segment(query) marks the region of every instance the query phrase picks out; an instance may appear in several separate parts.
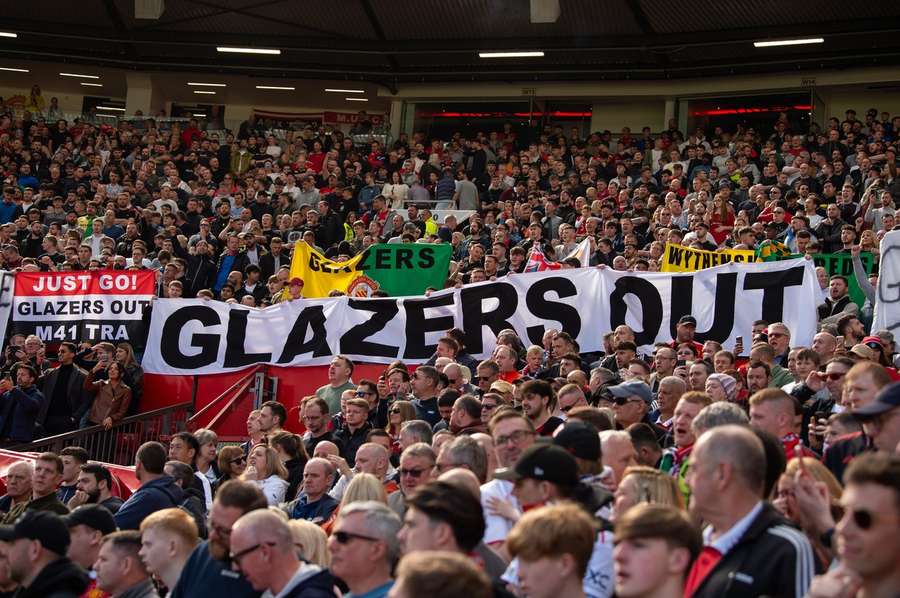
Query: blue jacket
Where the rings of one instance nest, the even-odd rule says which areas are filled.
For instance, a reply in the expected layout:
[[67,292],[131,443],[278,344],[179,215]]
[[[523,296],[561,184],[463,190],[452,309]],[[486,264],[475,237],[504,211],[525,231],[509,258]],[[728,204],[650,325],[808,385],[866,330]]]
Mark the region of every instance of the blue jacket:
[[217,560],[210,554],[207,541],[201,543],[194,549],[184,567],[177,583],[170,593],[169,598],[192,598],[198,596],[213,596],[221,598],[256,598],[260,596],[240,574],[231,570],[230,562]]
[[145,483],[133,494],[128,498],[115,515],[116,526],[121,530],[137,530],[145,517],[154,512],[162,509],[176,507],[183,501],[184,494],[181,488],[175,484],[174,479],[166,475],[162,477]]
[[0,395],[0,432],[6,438],[19,442],[31,442],[33,438],[37,416],[45,400],[44,395],[36,386],[33,385],[24,390],[17,386]]

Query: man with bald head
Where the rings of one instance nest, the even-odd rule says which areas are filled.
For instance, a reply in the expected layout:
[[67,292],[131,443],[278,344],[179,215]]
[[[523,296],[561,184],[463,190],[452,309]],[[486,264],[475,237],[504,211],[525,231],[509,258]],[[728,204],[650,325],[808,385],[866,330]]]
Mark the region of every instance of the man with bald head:
[[830,332],[820,332],[814,336],[811,348],[817,353],[819,354],[821,363],[825,363],[832,358],[837,347],[837,340]]
[[283,518],[268,510],[252,511],[239,519],[232,529],[230,558],[233,570],[239,572],[254,589],[259,592],[267,590],[274,596],[286,598],[305,597],[314,598],[334,596],[333,579],[329,571],[318,566],[301,562],[298,558],[290,528]]
[[307,462],[304,468],[303,481],[300,494],[298,498],[286,504],[282,507],[291,519],[303,519],[320,525],[328,521],[340,502],[331,497],[328,493],[335,479],[336,469],[332,462],[325,458],[315,457]]
[[340,453],[338,446],[334,443],[330,441],[321,441],[316,446],[313,455],[315,457],[328,459],[329,456],[338,456]]
[[684,597],[708,597],[803,596],[809,587],[816,565],[810,544],[804,534],[788,524],[764,498],[766,459],[762,443],[751,430],[744,426],[724,425],[709,429],[699,438],[692,452],[687,481],[691,489],[691,510],[708,524],[704,537],[705,548],[690,570],[684,589]]
[[358,450],[354,467],[350,469],[342,458],[331,456],[327,459],[335,465],[342,475],[333,488],[329,491],[329,495],[339,501],[343,498],[343,495],[356,473],[368,473],[383,481],[386,492],[390,493],[398,489],[397,484],[388,478],[388,474],[390,454],[384,446],[370,442],[362,445]]

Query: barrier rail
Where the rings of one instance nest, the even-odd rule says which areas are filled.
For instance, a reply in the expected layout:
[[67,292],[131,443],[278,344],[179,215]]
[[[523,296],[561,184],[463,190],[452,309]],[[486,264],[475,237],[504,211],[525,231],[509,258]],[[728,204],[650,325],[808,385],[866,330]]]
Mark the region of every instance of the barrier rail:
[[84,448],[93,460],[120,465],[132,465],[137,448],[146,441],[167,442],[172,435],[187,428],[187,423],[193,403],[187,402],[124,418],[107,431],[101,426],[94,426],[63,434],[44,438],[28,443],[6,448],[11,451],[40,453],[44,452],[58,452],[67,446],[79,446]]

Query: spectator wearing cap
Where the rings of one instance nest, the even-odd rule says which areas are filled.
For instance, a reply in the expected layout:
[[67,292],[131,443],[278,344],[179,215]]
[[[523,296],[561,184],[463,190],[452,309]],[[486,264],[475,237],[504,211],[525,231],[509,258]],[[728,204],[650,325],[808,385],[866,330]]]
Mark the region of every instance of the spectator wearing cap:
[[8,558],[11,578],[21,586],[16,597],[31,598],[76,598],[84,592],[88,584],[87,574],[66,556],[70,543],[70,534],[63,519],[57,514],[38,511],[28,511],[13,524],[0,526],[0,540],[8,544],[5,551]]
[[691,343],[695,348],[695,355],[702,355],[703,348],[702,344],[694,340],[697,324],[696,318],[691,315],[684,315],[679,318],[676,327],[676,338],[668,345],[677,351],[679,345],[683,343]]
[[714,401],[724,401],[735,402],[737,385],[735,378],[727,374],[712,373],[707,378],[705,382],[705,392],[711,396]]
[[[525,451],[513,467],[495,471],[495,478],[512,481],[515,485],[514,494],[525,511],[570,500],[574,501],[600,530],[595,536],[591,557],[583,578],[583,586],[586,596],[607,596],[611,594],[612,567],[611,540],[609,532],[603,529],[605,523],[593,521],[592,517],[600,506],[593,502],[594,494],[585,486],[579,483],[578,467],[574,458],[562,446],[541,443],[534,445]],[[503,576],[504,581],[516,586],[519,578],[517,561],[513,561]]]
[[139,532],[132,530],[112,533],[103,537],[95,567],[97,574],[97,588],[106,591],[114,598],[159,598],[139,553],[141,546],[141,536]]
[[608,387],[609,392],[615,397],[613,409],[616,416],[616,424],[624,429],[632,424],[645,421],[650,410],[652,395],[650,388],[644,381],[632,379],[615,386]]
[[551,436],[556,428],[563,423],[561,419],[552,415],[556,406],[556,397],[552,387],[549,383],[543,380],[531,380],[524,383],[520,389],[521,401],[523,412],[530,421],[537,435],[542,436]]
[[900,382],[895,382],[885,387],[876,395],[875,400],[868,404],[854,409],[852,414],[863,423],[863,428],[867,436],[871,439],[878,451],[888,453],[897,452],[900,445]]
[[571,420],[558,428],[553,438],[553,443],[567,451],[576,461],[580,482],[590,487],[594,494],[594,500],[598,508],[609,506],[612,500],[612,495],[602,484],[602,479],[612,473],[611,469],[607,471],[602,464],[602,457],[600,436],[596,427],[590,423],[578,420]]
[[697,598],[706,596],[753,597],[765,595],[802,596],[807,590],[814,572],[815,562],[811,546],[804,534],[789,525],[763,497],[766,463],[763,445],[753,432],[743,426],[724,425],[710,429],[701,436],[693,450],[687,478],[692,491],[691,500],[692,510],[710,524],[704,533],[704,548],[689,572],[684,590],[684,596]]
[[64,517],[70,537],[70,542],[67,555],[74,562],[87,572],[90,580],[87,588],[88,592],[96,587],[96,574],[93,570],[94,564],[97,560],[103,537],[118,530],[114,518],[108,510],[96,504],[88,504],[76,508],[68,515]]

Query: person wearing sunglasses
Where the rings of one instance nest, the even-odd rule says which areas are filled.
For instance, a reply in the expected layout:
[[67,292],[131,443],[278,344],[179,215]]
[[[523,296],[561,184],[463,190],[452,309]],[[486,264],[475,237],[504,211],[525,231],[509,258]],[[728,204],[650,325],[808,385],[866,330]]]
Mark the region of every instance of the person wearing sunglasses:
[[895,596],[900,584],[900,537],[897,533],[900,523],[900,492],[896,483],[900,476],[900,455],[883,453],[861,455],[853,460],[846,471],[845,486],[840,502],[844,510],[842,518],[828,535],[833,534],[836,551],[840,564],[824,575],[814,578],[808,596],[812,598],[824,598],[834,596],[860,597],[865,596]]
[[631,425],[645,420],[650,409],[652,394],[649,386],[641,380],[633,379],[608,388],[614,399],[613,409],[616,417],[616,423],[624,429]]
[[276,513],[264,509],[243,515],[234,525],[231,538],[230,558],[233,570],[238,572],[258,593],[267,590],[274,596],[295,597],[305,596],[318,597],[334,595],[334,579],[329,571],[318,566],[301,562],[294,548],[292,535],[288,523]]
[[220,487],[226,482],[230,480],[239,479],[246,467],[247,463],[247,457],[240,446],[232,445],[221,448],[217,456],[218,466],[221,474],[216,483],[216,488]]
[[392,493],[388,496],[388,505],[401,519],[406,511],[406,500],[420,486],[427,483],[433,478],[436,459],[436,454],[430,445],[423,442],[417,442],[407,447],[401,455],[400,460],[399,474],[400,490]]
[[397,535],[403,522],[388,506],[376,501],[363,501],[346,505],[341,509],[328,543],[328,548],[331,555],[331,572],[347,584],[352,596],[364,596],[368,598],[385,598],[393,585],[391,574],[393,565],[399,556],[400,548]]

